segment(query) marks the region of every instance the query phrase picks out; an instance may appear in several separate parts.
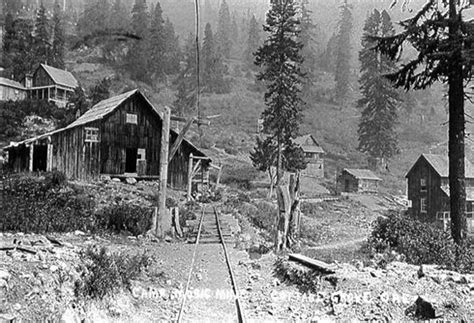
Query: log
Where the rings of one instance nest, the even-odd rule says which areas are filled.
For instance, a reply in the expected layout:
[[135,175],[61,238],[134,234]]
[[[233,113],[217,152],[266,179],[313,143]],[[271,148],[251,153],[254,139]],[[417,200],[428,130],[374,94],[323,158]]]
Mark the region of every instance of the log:
[[33,250],[22,247],[17,246],[14,246],[10,247],[0,247],[0,251],[5,251],[16,250],[28,253],[35,255],[37,254],[37,252]]
[[335,273],[336,267],[335,265],[325,263],[325,262],[318,260],[299,254],[289,254],[289,260],[297,262],[313,269],[320,271],[324,273],[331,274]]

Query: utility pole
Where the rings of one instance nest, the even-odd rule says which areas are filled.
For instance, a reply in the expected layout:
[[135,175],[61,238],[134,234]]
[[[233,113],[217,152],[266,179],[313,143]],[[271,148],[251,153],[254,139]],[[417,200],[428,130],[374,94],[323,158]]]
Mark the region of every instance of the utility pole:
[[163,234],[163,220],[166,215],[166,202],[168,175],[168,160],[169,148],[170,126],[170,121],[171,111],[169,107],[165,107],[163,114],[162,123],[161,141],[160,158],[160,187],[158,205],[158,210],[156,230],[156,235],[161,238]]

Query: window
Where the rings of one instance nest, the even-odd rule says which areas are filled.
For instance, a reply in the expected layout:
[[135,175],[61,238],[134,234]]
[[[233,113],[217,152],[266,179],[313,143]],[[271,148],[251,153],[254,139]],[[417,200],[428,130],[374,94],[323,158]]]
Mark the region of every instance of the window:
[[145,149],[139,148],[137,152],[137,160],[146,160],[146,151]]
[[425,178],[421,178],[420,181],[420,191],[426,192],[427,190],[426,180]]
[[99,129],[97,128],[85,128],[85,142],[98,142],[99,140]]
[[426,198],[421,198],[420,201],[420,212],[422,213],[426,213],[427,211],[427,207]]
[[137,115],[135,114],[131,114],[127,113],[126,116],[126,123],[129,124],[135,124],[139,123],[137,121]]

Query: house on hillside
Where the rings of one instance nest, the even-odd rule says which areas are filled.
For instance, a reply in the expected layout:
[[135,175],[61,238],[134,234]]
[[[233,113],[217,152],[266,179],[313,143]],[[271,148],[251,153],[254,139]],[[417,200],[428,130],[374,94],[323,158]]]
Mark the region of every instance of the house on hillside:
[[46,99],[55,103],[59,107],[65,107],[67,104],[71,96],[79,85],[79,84],[75,77],[70,72],[46,65],[41,63],[32,75],[27,75],[24,80],[24,85],[28,92],[28,97],[34,99]]
[[[12,144],[4,148],[8,155],[8,167],[15,171],[47,171],[56,169],[65,173],[68,178],[87,179],[96,178],[100,175],[107,175],[115,177],[130,177],[146,179],[159,179],[162,121],[161,113],[140,91],[134,90],[129,92],[101,101],[68,126],[36,137]],[[211,160],[202,152],[187,140],[183,140],[178,150],[169,164],[168,180],[171,187],[178,189],[186,189],[188,182],[188,169],[202,173],[201,179],[205,180]],[[170,147],[179,135],[171,129],[170,134]],[[195,165],[189,166],[194,161],[190,155],[198,159]]]
[[0,101],[8,101],[10,100],[14,101],[26,99],[27,95],[27,91],[25,87],[20,83],[6,78],[0,77]]
[[301,174],[304,176],[309,177],[324,178],[324,158],[323,160],[324,151],[319,144],[311,134],[306,134],[308,135],[300,136],[293,140],[294,143],[300,147],[301,147],[305,154],[305,161],[308,163],[306,169],[303,170]]
[[349,169],[345,168],[347,169],[343,169],[337,179],[337,192],[359,193],[372,192],[377,192],[379,184],[382,180],[374,174],[371,170],[363,169]]
[[[449,184],[448,174],[449,168],[448,158],[444,155],[422,154],[417,160],[408,172],[406,176],[407,182],[407,192],[410,205],[409,212],[414,216],[424,221],[431,222],[437,222],[443,225],[445,229],[449,228],[450,219]],[[473,204],[474,200],[474,166],[465,158],[466,209],[467,217],[468,231],[474,232]]]

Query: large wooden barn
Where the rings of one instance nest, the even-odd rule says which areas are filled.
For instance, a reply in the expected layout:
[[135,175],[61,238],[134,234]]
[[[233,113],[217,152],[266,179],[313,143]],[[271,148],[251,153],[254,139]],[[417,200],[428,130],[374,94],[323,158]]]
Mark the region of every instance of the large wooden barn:
[[[8,167],[14,171],[48,171],[56,169],[65,173],[68,178],[81,179],[92,179],[102,175],[144,178],[159,178],[159,169],[162,123],[161,114],[139,90],[134,90],[129,92],[101,101],[68,126],[40,136],[11,144],[4,148],[8,156]],[[210,159],[187,140],[183,140],[178,150],[169,164],[168,182],[172,188],[185,189],[187,185],[190,155],[200,158],[203,173],[209,167]],[[177,139],[178,135],[175,131],[170,130],[170,146]]]

